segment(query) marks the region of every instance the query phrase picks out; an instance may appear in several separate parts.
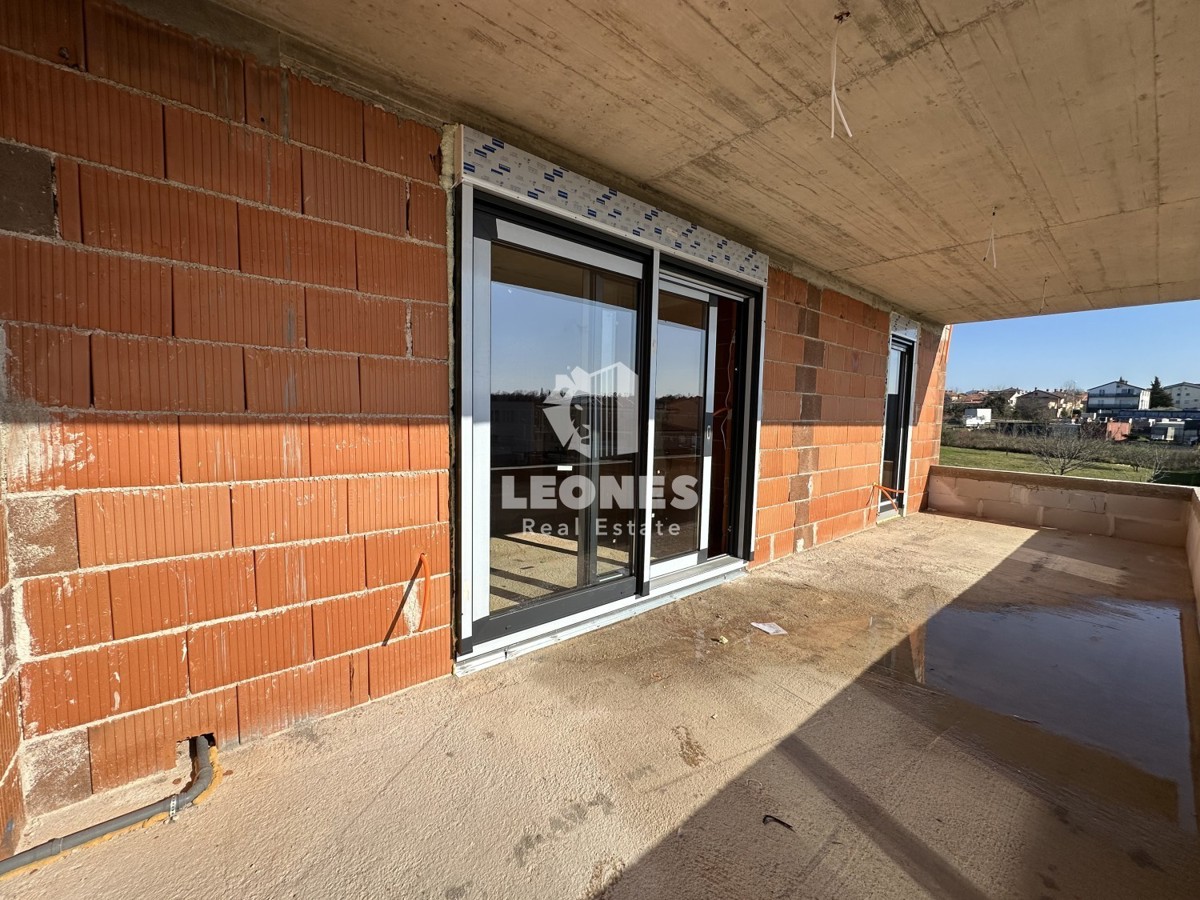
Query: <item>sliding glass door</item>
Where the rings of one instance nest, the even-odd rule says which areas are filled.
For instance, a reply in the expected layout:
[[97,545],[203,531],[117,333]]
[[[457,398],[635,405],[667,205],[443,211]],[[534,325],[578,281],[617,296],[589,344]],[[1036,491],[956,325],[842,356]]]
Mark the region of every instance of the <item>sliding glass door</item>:
[[747,489],[745,441],[756,424],[742,409],[752,388],[745,378],[749,296],[681,274],[657,275],[656,254],[551,233],[520,217],[476,209],[469,255],[470,301],[464,307],[470,364],[463,372],[470,423],[463,436],[465,545],[472,641],[487,644],[578,617],[595,608],[648,593],[658,585],[732,553]]
[[912,342],[899,337],[892,337],[887,365],[885,422],[880,485],[887,490],[880,492],[880,511],[903,509],[907,475],[908,441],[911,412],[912,378],[914,347]]
[[[487,342],[487,372],[476,370],[477,401],[484,392],[489,407],[488,612],[503,634],[537,620],[607,602],[633,590],[638,550],[636,493],[640,468],[639,319],[643,263],[563,241],[521,226],[499,220],[496,241],[476,241],[477,290],[487,294],[486,317],[477,317],[476,343]],[[547,601],[562,601],[556,610],[545,609]]]
[[655,370],[653,475],[655,492],[652,505],[650,545],[651,577],[655,577],[697,564],[707,557],[709,500],[712,457],[712,430],[716,340],[716,304],[709,293],[666,279],[659,283],[654,361]]

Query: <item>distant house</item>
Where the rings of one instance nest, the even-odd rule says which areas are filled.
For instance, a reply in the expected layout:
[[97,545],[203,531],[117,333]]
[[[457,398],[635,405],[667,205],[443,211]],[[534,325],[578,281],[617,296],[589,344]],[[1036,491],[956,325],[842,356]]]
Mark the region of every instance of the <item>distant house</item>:
[[1193,409],[1200,408],[1200,384],[1184,381],[1163,387],[1171,397],[1173,406],[1179,409]]
[[986,427],[992,425],[992,418],[993,410],[990,408],[967,408],[963,414],[963,422],[966,427],[974,428],[979,427]]
[[1057,418],[1069,418],[1082,409],[1082,403],[1077,392],[1053,391],[1036,389],[1020,395],[1015,405],[1019,413],[1031,417],[1041,417],[1043,413],[1047,416]]
[[1014,408],[1019,398],[1023,397],[1026,392],[1015,387],[989,392],[989,398],[999,397],[1004,399],[1010,408]]
[[1087,413],[1109,413],[1121,411],[1149,409],[1150,389],[1133,385],[1122,379],[1088,389]]

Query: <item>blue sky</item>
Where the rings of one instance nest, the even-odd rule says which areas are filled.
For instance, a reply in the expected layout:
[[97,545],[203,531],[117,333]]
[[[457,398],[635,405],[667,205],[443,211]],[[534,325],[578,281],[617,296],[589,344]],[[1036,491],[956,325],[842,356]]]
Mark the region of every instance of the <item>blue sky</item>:
[[1200,300],[955,325],[947,373],[947,388],[955,390],[986,389],[1008,386],[1054,388],[1073,380],[1082,390],[1122,377],[1139,386],[1148,387],[1154,375],[1160,377],[1164,385],[1182,381],[1200,382]]

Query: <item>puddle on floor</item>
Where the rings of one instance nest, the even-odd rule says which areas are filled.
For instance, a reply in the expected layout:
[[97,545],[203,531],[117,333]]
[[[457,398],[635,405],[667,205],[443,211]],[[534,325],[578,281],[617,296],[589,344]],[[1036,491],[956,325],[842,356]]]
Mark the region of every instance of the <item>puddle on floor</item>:
[[[879,668],[896,677],[1064,740],[1044,743],[1043,749],[1075,746],[1100,751],[1090,755],[1070,749],[1064,767],[1095,769],[1097,784],[1123,776],[1130,794],[1158,795],[1157,804],[1176,811],[1177,821],[1190,832],[1197,828],[1189,711],[1184,662],[1184,626],[1195,628],[1195,617],[1184,614],[1179,604],[1102,598],[1069,606],[1007,605],[1003,607],[946,607],[887,656]],[[990,741],[1034,743],[1032,731],[1002,736],[996,732],[997,717],[991,716],[984,727]],[[956,726],[970,728],[975,717],[958,715]]]

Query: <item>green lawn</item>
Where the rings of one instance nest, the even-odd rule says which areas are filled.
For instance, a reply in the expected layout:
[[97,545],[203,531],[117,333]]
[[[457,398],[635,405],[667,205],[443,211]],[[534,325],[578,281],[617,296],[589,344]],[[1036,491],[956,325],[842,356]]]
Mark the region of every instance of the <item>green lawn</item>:
[[[960,448],[942,446],[940,460],[943,465],[1047,474],[1032,455],[995,450]],[[1068,473],[1071,477],[1078,477],[1143,482],[1147,481],[1149,473],[1146,469],[1136,470],[1129,466],[1095,461]]]

